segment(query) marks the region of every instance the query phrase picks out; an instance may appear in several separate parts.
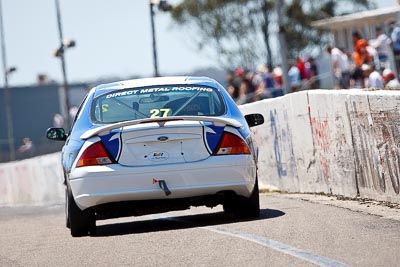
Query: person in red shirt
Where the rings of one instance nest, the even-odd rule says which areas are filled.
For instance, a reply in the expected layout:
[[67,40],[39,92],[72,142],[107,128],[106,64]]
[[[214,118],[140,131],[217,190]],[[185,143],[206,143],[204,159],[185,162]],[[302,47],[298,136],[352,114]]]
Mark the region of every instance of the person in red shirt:
[[296,62],[297,60],[297,65],[295,66],[299,69],[300,73],[300,76],[302,80],[307,80],[308,78],[307,72],[304,61],[301,59],[303,58],[297,57]]

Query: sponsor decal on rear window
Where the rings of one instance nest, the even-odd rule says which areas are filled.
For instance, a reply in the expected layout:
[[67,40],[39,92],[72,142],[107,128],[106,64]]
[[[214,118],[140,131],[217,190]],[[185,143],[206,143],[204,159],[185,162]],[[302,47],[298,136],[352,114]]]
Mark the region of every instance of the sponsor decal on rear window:
[[171,92],[192,91],[196,91],[213,92],[213,88],[199,87],[173,87],[167,88],[169,87],[161,88],[163,87],[159,88],[151,88],[139,89],[131,90],[121,91],[114,93],[108,94],[106,95],[106,99],[126,96],[140,94],[156,93],[159,92]]
[[218,89],[212,87],[183,85],[185,86],[161,86],[138,88],[132,88],[109,92],[99,96],[94,99],[92,105],[92,120],[98,123],[110,123],[131,120],[136,120],[150,118],[160,118],[172,116],[218,116],[226,113],[226,107],[222,96]]

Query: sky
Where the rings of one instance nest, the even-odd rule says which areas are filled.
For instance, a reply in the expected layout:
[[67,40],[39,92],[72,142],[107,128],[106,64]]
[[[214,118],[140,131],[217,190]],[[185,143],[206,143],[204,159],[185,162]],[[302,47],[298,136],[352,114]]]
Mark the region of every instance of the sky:
[[[64,39],[72,39],[76,41],[77,46],[66,51],[67,78],[69,82],[92,81],[100,78],[118,77],[122,78],[135,75],[146,76],[153,76],[152,40],[151,35],[149,0],[60,0]],[[58,81],[62,81],[60,60],[52,55],[59,45],[57,22],[55,4],[55,0],[2,0],[7,63],[8,67],[15,66],[18,70],[10,75],[9,82],[10,86],[18,86],[36,84],[38,74],[47,74],[49,78]],[[198,51],[191,39],[195,33],[174,25],[168,13],[157,13],[155,18],[158,54],[159,70],[161,75],[190,72],[195,69],[205,67],[216,67],[216,61],[208,54]],[[394,5],[396,0],[378,0],[379,7]],[[180,0],[170,0],[170,4],[176,4]],[[4,82],[2,74],[0,76],[0,85]]]
[[[60,0],[64,39],[72,39],[76,41],[77,46],[66,51],[67,74],[69,82],[92,80],[104,77],[124,77],[135,75],[151,76],[153,72],[152,41],[151,34],[149,0]],[[28,85],[36,82],[38,73],[46,73],[51,79],[62,81],[60,60],[52,55],[53,51],[59,46],[59,42],[55,4],[55,0],[3,0],[3,15],[7,60],[7,66],[17,66],[17,71],[12,74],[9,79],[10,86]],[[194,44],[190,42],[190,37],[179,28],[173,24],[169,14],[163,13],[157,13],[155,17],[159,68],[161,74],[187,71],[198,67],[211,66],[216,63],[206,55],[200,55],[194,48]],[[0,77],[1,85],[4,77]],[[178,1],[169,1],[173,3]]]

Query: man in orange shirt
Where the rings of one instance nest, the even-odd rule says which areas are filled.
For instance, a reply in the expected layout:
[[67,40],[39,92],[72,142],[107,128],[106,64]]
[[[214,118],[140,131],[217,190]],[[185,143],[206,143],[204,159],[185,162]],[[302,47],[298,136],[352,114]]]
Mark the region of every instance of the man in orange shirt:
[[363,39],[361,35],[358,31],[354,31],[352,35],[354,43],[354,47],[353,58],[355,64],[355,68],[352,75],[352,79],[356,81],[360,79],[361,87],[365,87],[363,75],[363,71],[361,67],[364,63],[370,65],[371,63],[371,58],[367,50],[368,42],[364,39]]

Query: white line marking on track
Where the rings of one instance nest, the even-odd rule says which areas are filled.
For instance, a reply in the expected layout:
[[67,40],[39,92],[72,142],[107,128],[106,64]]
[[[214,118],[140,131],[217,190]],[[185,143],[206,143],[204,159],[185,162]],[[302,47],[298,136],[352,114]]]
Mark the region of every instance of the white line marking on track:
[[[328,267],[347,267],[348,265],[326,257],[299,249],[283,243],[261,236],[246,233],[224,227],[218,226],[207,226],[198,228],[206,230],[213,232],[230,236],[246,240],[263,246],[292,256],[305,261],[310,262],[319,266]],[[194,224],[191,222],[175,218],[154,216],[156,219],[174,221],[184,223],[189,223]]]
[[201,227],[204,229],[214,232],[239,238],[250,241],[271,249],[287,254],[306,261],[313,263],[320,266],[333,267],[341,267],[348,266],[344,264],[326,257],[321,256],[316,254],[299,249],[291,246],[265,237],[241,232],[224,227],[208,226],[210,227]]

